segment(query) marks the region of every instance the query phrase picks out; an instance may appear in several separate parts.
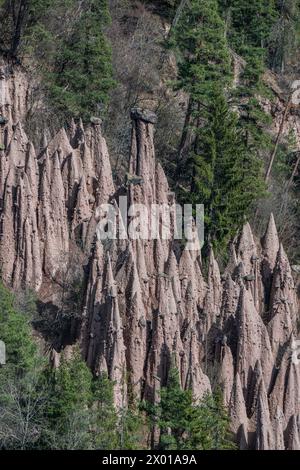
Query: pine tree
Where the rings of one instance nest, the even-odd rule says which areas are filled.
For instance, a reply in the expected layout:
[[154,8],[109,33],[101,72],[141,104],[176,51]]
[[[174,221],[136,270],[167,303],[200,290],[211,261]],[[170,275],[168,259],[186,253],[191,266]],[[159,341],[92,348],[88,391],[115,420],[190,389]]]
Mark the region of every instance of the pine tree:
[[49,385],[52,390],[52,396],[51,405],[49,408],[49,418],[57,419],[58,417],[61,419],[72,410],[78,406],[83,407],[88,405],[92,397],[91,387],[92,377],[91,373],[84,362],[81,358],[80,351],[76,350],[74,357],[68,359],[63,353],[59,368],[53,370],[49,368],[48,375]]
[[43,447],[59,449],[88,449],[92,447],[90,430],[91,419],[91,415],[89,407],[92,397],[91,382],[92,384],[92,374],[82,359],[78,349],[70,360],[63,355],[61,361],[59,368],[55,370],[49,369],[45,371],[47,386],[49,393],[47,407],[45,413],[48,425],[41,439]]
[[208,394],[200,401],[195,401],[191,390],[183,390],[180,385],[178,369],[174,365],[170,367],[167,385],[161,389],[160,403],[156,405],[152,411],[154,418],[154,423],[158,424],[160,431],[160,439],[159,448],[166,450],[198,450],[225,449],[234,448],[229,431],[229,418],[224,408],[222,396],[218,389],[215,396]]
[[253,47],[265,49],[268,46],[271,30],[276,21],[278,16],[276,8],[276,4],[275,0],[253,0],[250,2],[246,0],[229,0],[227,3],[225,8],[230,9],[231,23],[231,42],[234,46],[234,50],[239,53],[245,49],[243,48]]
[[231,434],[229,430],[230,426],[230,420],[223,404],[223,398],[221,390],[218,387],[213,394],[206,394],[202,399],[200,403],[192,409],[190,421],[190,438],[188,444],[190,450],[194,449],[209,450],[235,450],[236,448]]
[[35,448],[40,437],[42,429],[45,425],[43,414],[47,397],[47,391],[44,386],[42,373],[45,362],[39,353],[37,346],[33,338],[30,323],[31,319],[28,314],[28,309],[31,313],[32,307],[28,305],[25,312],[18,309],[14,295],[0,282],[0,338],[6,345],[6,364],[0,367],[0,449],[24,449]]
[[231,60],[225,34],[225,25],[218,12],[218,5],[216,0],[193,0],[185,3],[183,10],[171,35],[169,44],[176,53],[178,65],[178,76],[174,88],[183,90],[189,95],[185,121],[177,156],[176,168],[174,178],[177,186],[183,183],[181,176],[185,174],[186,159],[194,144],[196,131],[201,125],[205,108],[210,101],[216,84],[224,88],[229,85],[231,78]]
[[255,0],[251,2],[244,0],[220,0],[219,4],[224,17],[228,18],[228,23],[227,36],[229,43],[233,50],[245,59],[246,64],[240,78],[240,83],[238,87],[232,94],[236,105],[239,109],[240,113],[240,125],[244,131],[244,135],[248,146],[255,155],[260,155],[265,151],[269,150],[271,143],[270,135],[264,129],[271,121],[270,117],[263,111],[257,97],[264,96],[271,98],[271,93],[264,84],[262,78],[264,72],[268,61],[268,53],[271,46],[271,35],[272,29],[276,23],[278,16],[275,0]]
[[118,427],[117,426],[118,431],[119,443],[118,448],[125,450],[138,450],[142,449],[146,447],[145,436],[148,430],[148,426],[146,422],[145,417],[140,408],[138,402],[134,402],[136,403],[131,403],[127,406],[123,407],[119,412]]
[[217,91],[214,99],[206,110],[206,122],[198,131],[199,137],[193,151],[188,159],[186,177],[190,184],[187,191],[181,196],[188,202],[195,204],[204,204],[205,216],[205,238],[206,244],[212,244],[216,250],[222,250],[240,227],[251,210],[256,199],[262,194],[263,188],[262,170],[260,161],[252,154],[247,146],[240,128],[237,114],[230,110],[223,93]]
[[101,376],[94,379],[92,383],[92,423],[93,445],[93,449],[107,449],[112,450],[118,448],[118,433],[117,429],[118,425],[118,415],[114,406],[113,383],[108,379],[107,375],[103,374]]
[[230,81],[231,72],[230,67],[230,56],[224,32],[224,23],[218,12],[218,5],[216,0],[190,0],[186,5],[171,36],[170,44],[174,49],[177,54],[178,60],[178,76],[177,87],[183,90],[189,94],[193,102],[201,102],[205,104],[209,97],[216,83],[220,86],[226,86]]
[[295,2],[294,0],[278,0],[277,3],[278,19],[274,26],[273,26],[270,38],[270,53],[269,64],[274,71],[283,73],[287,62],[294,62],[294,52],[300,41],[300,7],[299,2]]
[[56,59],[56,64],[54,68],[54,72],[49,74],[49,86],[50,98],[59,111],[67,117],[80,117],[86,121],[93,115],[101,115],[104,111],[108,102],[108,94],[114,84],[112,77],[111,50],[103,32],[103,28],[109,20],[109,13],[106,0],[89,0],[84,11],[73,28],[72,34],[64,41]]
[[159,426],[161,431],[160,442],[160,448],[168,450],[178,450],[186,448],[186,434],[190,427],[190,419],[193,403],[193,399],[191,390],[182,390],[180,385],[178,369],[174,366],[169,369],[168,382],[166,387],[162,388],[161,393],[161,400],[159,406],[160,410],[159,417]]
[[31,319],[15,308],[15,301],[14,296],[4,286],[0,280],[0,339],[5,343],[6,349],[6,355],[7,365],[4,372],[11,368],[17,373],[21,373],[32,368],[37,356],[37,347],[32,337],[30,321]]
[[5,1],[0,6],[0,22],[4,25],[0,38],[0,50],[10,57],[27,65],[33,65],[41,76],[50,107],[56,112],[56,119],[60,124],[64,124],[72,117],[80,117],[87,122],[93,115],[98,116],[104,113],[108,103],[110,91],[114,85],[110,45],[104,33],[104,29],[110,20],[108,4],[107,0],[88,0],[84,1],[74,0],[19,0],[15,2]]

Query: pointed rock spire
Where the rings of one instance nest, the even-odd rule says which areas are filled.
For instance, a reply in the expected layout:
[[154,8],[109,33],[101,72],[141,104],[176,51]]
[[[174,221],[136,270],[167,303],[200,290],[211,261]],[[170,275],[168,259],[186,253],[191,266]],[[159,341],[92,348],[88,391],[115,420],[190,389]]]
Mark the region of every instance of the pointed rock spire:
[[299,416],[293,415],[291,418],[287,428],[286,433],[287,449],[290,450],[300,450],[300,421]]
[[248,420],[246,410],[245,403],[242,386],[240,379],[239,372],[235,376],[229,406],[229,413],[231,420],[231,428],[232,432],[236,435],[238,445],[241,450],[246,449],[248,445],[248,437],[247,433],[248,425]]
[[260,359],[262,367],[266,389],[269,388],[273,367],[274,361],[268,334],[266,328],[256,310],[253,299],[250,292],[243,288],[241,291],[238,316],[238,334],[237,357],[237,369],[241,376],[242,385],[246,389],[249,384],[249,375],[255,366],[257,360]]
[[262,241],[263,253],[266,262],[271,274],[274,269],[279,248],[280,244],[279,245],[279,240],[274,218],[273,213],[271,213],[266,231]]
[[26,154],[28,142],[28,139],[26,135],[20,122],[15,125],[14,130],[8,149],[8,159],[14,164],[15,168],[24,168],[26,160]]
[[257,410],[257,422],[256,429],[257,427],[256,436],[256,450],[270,450],[274,449],[274,436],[269,413],[267,394],[265,389],[263,380],[261,380],[258,393]]
[[274,439],[274,449],[277,450],[285,450],[284,435],[285,423],[284,416],[282,411],[278,406],[274,419],[273,418]]

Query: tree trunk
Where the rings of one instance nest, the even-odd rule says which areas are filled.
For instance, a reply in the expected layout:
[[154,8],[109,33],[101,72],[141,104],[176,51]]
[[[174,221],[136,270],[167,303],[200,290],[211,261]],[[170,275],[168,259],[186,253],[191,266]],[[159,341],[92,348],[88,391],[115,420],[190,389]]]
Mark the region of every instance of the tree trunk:
[[300,151],[298,151],[297,154],[297,159],[294,166],[292,174],[288,182],[286,187],[286,191],[288,191],[292,184],[294,178],[298,169],[300,161]]
[[289,98],[284,111],[280,125],[278,133],[276,139],[274,148],[270,157],[270,158],[267,171],[265,177],[265,181],[266,183],[269,179],[275,158],[282,134],[284,125],[285,122],[290,108],[292,95]]
[[189,129],[191,122],[193,106],[193,102],[192,98],[189,98],[187,110],[181,138],[178,155],[180,160],[186,148],[190,133],[190,129]]
[[11,52],[12,57],[16,57],[20,43],[22,31],[23,26],[26,13],[26,11],[28,4],[28,0],[21,0],[20,3],[17,15],[15,18],[15,27],[13,36],[12,40],[10,54]]
[[179,5],[175,14],[175,16],[172,23],[169,34],[170,34],[171,30],[176,27],[177,24],[183,11],[186,4],[187,4],[188,0],[181,0],[181,1]]

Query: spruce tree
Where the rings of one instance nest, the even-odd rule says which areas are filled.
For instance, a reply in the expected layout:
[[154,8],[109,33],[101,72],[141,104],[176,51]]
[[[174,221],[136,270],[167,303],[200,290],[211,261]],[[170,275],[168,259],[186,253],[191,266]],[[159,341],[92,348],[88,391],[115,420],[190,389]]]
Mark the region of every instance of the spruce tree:
[[31,331],[31,319],[27,313],[17,308],[14,295],[0,282],[0,340],[5,343],[6,351],[6,363],[0,369],[0,449],[27,449],[36,448],[42,431],[46,424],[44,418],[45,403],[47,399],[47,390],[44,385],[43,376],[43,370],[45,363],[39,352]]
[[21,374],[25,371],[33,367],[38,353],[37,348],[32,336],[31,327],[31,319],[18,310],[16,309],[14,295],[0,282],[0,339],[5,343],[6,349],[6,358],[7,364],[1,372],[7,373],[8,369],[13,369],[15,373]]
[[285,70],[286,64],[289,60],[290,63],[296,64],[294,54],[295,49],[299,45],[300,37],[300,7],[299,2],[295,2],[294,0],[278,0],[277,5],[278,17],[277,21],[273,27],[270,38],[270,54],[269,63],[271,68],[277,72],[283,73]]
[[205,240],[207,245],[212,244],[217,251],[224,249],[229,241],[244,222],[245,218],[249,215],[255,201],[263,193],[262,165],[258,158],[250,152],[245,141],[242,131],[239,127],[239,122],[237,114],[230,110],[223,93],[216,91],[215,97],[206,110],[205,123],[198,131],[199,135],[197,143],[187,162],[187,170],[186,177],[190,184],[188,188],[181,194],[184,201],[196,204],[204,204],[205,216]]
[[186,161],[197,139],[196,135],[203,119],[203,114],[212,97],[216,84],[224,88],[228,86],[231,80],[231,60],[225,34],[225,25],[218,12],[218,4],[216,0],[194,0],[185,3],[184,7],[171,35],[169,43],[176,53],[178,65],[178,76],[174,88],[184,90],[188,96],[186,116],[176,160],[176,167],[174,178],[177,188],[184,183],[182,177],[186,172]]
[[224,32],[224,23],[218,12],[218,5],[216,0],[192,0],[187,2],[175,27],[170,39],[170,44],[176,52],[178,60],[178,72],[177,87],[187,92],[193,102],[206,104],[216,83],[220,86],[226,86],[230,81],[231,72],[230,65],[230,56]]
[[226,5],[226,9],[230,9],[231,23],[231,42],[233,45],[236,52],[239,52],[248,47],[255,47],[263,49],[267,47],[270,39],[270,32],[278,17],[275,0],[252,0],[251,2],[246,0],[229,0]]
[[118,448],[118,415],[114,406],[114,401],[113,382],[110,381],[106,374],[101,374],[100,376],[95,378],[92,382],[92,403],[91,407],[92,411],[92,420],[93,448],[96,449],[107,449],[112,450]]
[[230,45],[235,52],[245,59],[245,65],[241,74],[239,86],[231,94],[240,114],[240,125],[244,132],[244,137],[249,148],[256,155],[262,156],[263,152],[270,150],[271,142],[269,134],[264,130],[271,122],[270,117],[263,111],[258,98],[264,96],[272,99],[272,95],[263,82],[262,77],[268,62],[269,52],[271,45],[271,32],[278,18],[275,0],[255,0],[251,2],[244,0],[220,0],[219,4],[224,17],[228,19],[227,37]]
[[167,385],[161,389],[160,403],[156,405],[152,411],[152,416],[154,416],[154,424],[158,424],[160,431],[160,437],[159,448],[166,450],[200,450],[225,449],[234,448],[229,431],[229,419],[223,405],[222,395],[218,389],[215,395],[208,394],[201,400],[194,400],[191,389],[183,390],[180,385],[178,369],[174,365],[170,367]]
[[108,101],[108,95],[114,83],[112,76],[111,51],[102,29],[109,22],[109,13],[106,0],[88,0],[84,11],[74,26],[71,35],[64,40],[55,62],[54,72],[49,74],[49,86],[50,98],[59,111],[67,117],[80,117],[87,122],[92,115],[99,116],[105,111]]

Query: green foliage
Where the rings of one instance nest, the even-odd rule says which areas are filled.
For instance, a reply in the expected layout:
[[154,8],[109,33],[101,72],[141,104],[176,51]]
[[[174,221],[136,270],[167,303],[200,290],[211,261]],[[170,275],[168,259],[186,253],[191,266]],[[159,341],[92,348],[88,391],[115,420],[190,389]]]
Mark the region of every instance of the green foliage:
[[207,394],[201,401],[199,406],[192,408],[190,439],[189,446],[190,450],[197,448],[203,450],[232,450],[236,449],[229,431],[229,427],[230,421],[227,413],[224,407],[222,394],[220,389],[217,389],[213,395]]
[[74,25],[71,35],[63,40],[60,50],[55,58],[55,63],[53,72],[49,74],[49,86],[50,98],[60,112],[69,117],[74,116],[87,120],[93,115],[100,115],[104,111],[108,101],[108,95],[114,83],[112,78],[111,51],[102,30],[104,25],[109,21],[109,14],[106,1],[90,0],[88,6]]
[[49,385],[51,389],[52,396],[50,402],[48,413],[50,420],[61,421],[72,411],[81,407],[87,407],[92,397],[91,390],[91,385],[92,377],[91,373],[82,359],[81,360],[80,352],[77,350],[74,356],[69,361],[63,354],[59,369],[52,371],[50,371],[50,376]]
[[245,136],[248,147],[256,155],[262,155],[262,151],[266,151],[270,149],[271,141],[270,137],[265,130],[267,124],[270,124],[270,118],[263,111],[257,97],[267,96],[271,97],[270,92],[264,84],[262,80],[262,76],[265,70],[271,41],[271,31],[278,18],[278,14],[275,1],[263,0],[255,0],[251,2],[244,0],[228,0],[219,2],[222,11],[228,22],[227,35],[229,43],[233,50],[245,59],[246,64],[242,73],[239,87],[233,94],[236,104],[240,110],[240,124]]
[[292,0],[278,0],[277,3],[278,19],[272,30],[270,38],[270,57],[269,64],[276,72],[284,72],[287,62],[292,62],[295,66],[297,63],[297,58],[294,63],[295,56],[294,52],[300,41],[300,7],[299,2]]
[[[164,449],[173,450],[185,449],[188,444],[185,434],[190,430],[190,419],[193,406],[192,390],[185,391],[180,388],[179,375],[177,368],[172,367],[169,372],[168,383],[166,387],[162,389],[161,393],[160,412],[159,426],[161,430],[160,446]],[[175,409],[177,413],[173,413]]]
[[30,318],[15,308],[13,295],[4,287],[0,280],[0,339],[6,344],[6,354],[8,367],[20,372],[30,369],[34,365],[37,354],[37,348],[32,338],[30,322]]
[[103,374],[99,377],[95,378],[92,382],[92,407],[93,413],[92,417],[93,449],[117,449],[119,444],[118,427],[118,415],[114,406],[114,398],[113,383],[108,378],[106,374]]
[[230,57],[224,32],[225,30],[224,23],[218,13],[218,8],[217,1],[213,0],[191,0],[186,5],[171,36],[169,45],[176,51],[178,59],[178,78],[177,87],[186,91],[195,102],[208,99],[216,83],[220,86],[225,86],[229,83],[231,74],[230,67]]
[[147,429],[145,419],[145,417],[139,408],[137,402],[121,409],[120,412],[120,419],[118,428],[119,444],[119,449],[139,450],[145,448],[145,443],[144,434]]
[[192,204],[204,204],[205,216],[205,238],[206,244],[211,243],[217,251],[223,250],[244,222],[244,219],[250,212],[256,199],[261,196],[264,188],[263,184],[261,163],[250,150],[244,138],[243,132],[240,128],[238,117],[236,113],[231,111],[223,94],[218,91],[214,99],[206,110],[206,123],[198,130],[199,136],[186,164],[186,178],[190,183],[188,190],[181,197]]
[[[233,1],[219,2],[208,0],[193,0],[185,6],[171,37],[170,42],[178,57],[178,79],[176,86],[189,94],[189,105],[178,156],[176,178],[180,185],[179,196],[184,203],[205,204],[205,222],[206,244],[212,243],[217,250],[222,250],[250,213],[256,199],[263,194],[262,171],[259,159],[262,150],[269,148],[270,139],[264,129],[267,122],[266,114],[262,110],[256,95],[265,91],[260,77],[264,71],[264,50],[261,46],[266,40],[268,28],[276,16],[271,6],[263,0],[254,3]],[[231,73],[231,55],[227,39],[247,56],[247,65],[243,73],[242,85],[230,95]],[[229,109],[229,99],[240,109],[239,117]],[[247,14],[259,17],[248,20]],[[220,6],[224,19],[220,17]],[[231,20],[227,19],[230,11]]]
[[245,46],[248,47],[265,48],[268,46],[270,37],[270,32],[278,17],[278,14],[276,8],[276,2],[273,0],[252,0],[251,2],[246,0],[230,0],[226,2],[221,2],[221,5],[230,16],[231,26],[229,34],[231,44],[233,45],[235,51],[239,53]]
[[42,428],[45,426],[44,414],[47,397],[47,391],[43,382],[42,372],[43,361],[38,357],[30,369],[24,370],[22,374],[13,370],[7,365],[2,368],[0,375],[0,449],[32,449],[37,447],[40,437]]
[[199,402],[194,400],[191,390],[182,390],[180,386],[179,375],[178,371],[175,367],[171,367],[169,373],[168,382],[166,387],[162,388],[160,403],[152,408],[152,417],[153,425],[158,426],[160,431],[160,439],[159,448],[166,450],[192,450],[233,449],[234,447],[229,434],[229,420],[222,403],[222,393],[218,390],[214,396],[208,394]]
[[0,448],[8,449],[134,449],[142,447],[144,423],[142,415],[137,408],[126,408],[117,411],[114,406],[113,384],[105,374],[94,378],[81,356],[79,349],[74,350],[71,358],[61,353],[60,366],[56,369],[51,368],[39,352],[31,333],[30,318],[34,308],[34,296],[30,292],[15,298],[0,282],[0,339],[6,343],[7,362],[0,370]]
[[255,49],[259,55],[259,48],[264,54],[264,58],[271,67],[277,71],[283,71],[287,60],[293,60],[292,54],[300,40],[300,3],[293,0],[255,0],[248,2],[245,0],[219,0],[220,9],[224,16],[228,22],[228,36],[230,43],[235,51],[243,56],[254,53]]
[[81,358],[79,350],[77,350],[72,358],[68,359],[63,355],[59,368],[55,370],[49,369],[46,372],[46,380],[48,392],[48,398],[45,413],[47,423],[47,427],[41,438],[42,446],[58,449],[86,449],[91,448],[91,435],[89,431],[89,427],[91,422],[91,412],[89,407],[92,397],[91,385],[92,379],[91,373]]
[[[110,47],[103,30],[110,20],[107,0],[88,0],[84,2],[77,0],[68,0],[64,2],[57,0],[21,0],[17,2],[5,2],[0,12],[0,19],[1,23],[6,17],[5,28],[0,39],[0,48],[10,55],[39,70],[41,75],[50,106],[54,108],[62,124],[71,117],[80,118],[86,121],[93,115],[103,115],[107,107],[109,94],[114,84],[112,76],[111,53]],[[20,26],[18,20],[21,3],[24,4],[24,13],[21,17]]]
[[20,298],[16,301],[13,295],[0,283],[0,338],[6,345],[6,364],[0,368],[0,448],[9,449],[22,449],[33,448],[39,438],[39,432],[43,418],[45,396],[41,372],[44,366],[44,359],[39,355],[37,346],[33,338],[30,322],[33,311],[32,295],[24,296],[24,310],[22,311],[17,308]]

